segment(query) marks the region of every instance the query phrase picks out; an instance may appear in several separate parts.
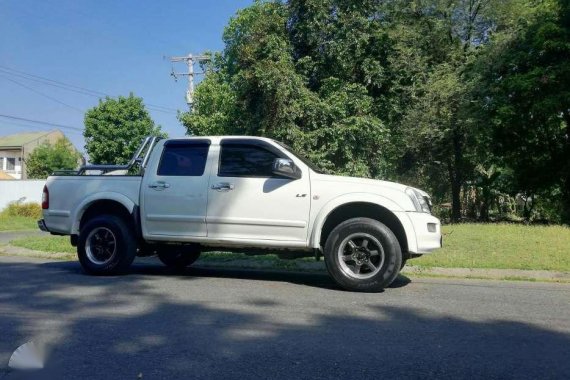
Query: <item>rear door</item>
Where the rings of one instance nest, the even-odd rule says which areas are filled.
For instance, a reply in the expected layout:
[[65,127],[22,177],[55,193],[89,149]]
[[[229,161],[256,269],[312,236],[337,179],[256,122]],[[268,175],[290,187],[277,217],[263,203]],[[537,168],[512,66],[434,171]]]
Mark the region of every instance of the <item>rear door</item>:
[[208,155],[210,144],[209,139],[181,139],[165,141],[160,157],[155,157],[148,165],[149,170],[145,173],[141,189],[141,220],[145,237],[203,237],[207,235],[206,220],[209,169],[208,162]]

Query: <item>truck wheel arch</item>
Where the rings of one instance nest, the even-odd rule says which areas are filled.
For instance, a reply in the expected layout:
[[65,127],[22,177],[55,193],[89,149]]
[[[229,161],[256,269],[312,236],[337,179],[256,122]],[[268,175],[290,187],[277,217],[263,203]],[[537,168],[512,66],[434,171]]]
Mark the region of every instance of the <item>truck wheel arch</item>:
[[74,223],[72,231],[72,234],[79,234],[81,226],[87,220],[97,215],[110,214],[120,216],[130,223],[134,222],[133,217],[135,216],[137,208],[135,203],[127,197],[121,194],[113,193],[103,194],[99,193],[82,201],[74,218]]
[[350,200],[352,201],[337,202],[333,205],[326,205],[316,218],[312,231],[310,243],[311,247],[316,248],[324,247],[327,238],[331,231],[339,224],[349,219],[363,217],[374,219],[386,225],[396,235],[405,258],[411,250],[415,249],[416,245],[413,228],[408,218],[400,216],[403,213],[395,213],[388,208],[389,205],[377,201],[367,200]]

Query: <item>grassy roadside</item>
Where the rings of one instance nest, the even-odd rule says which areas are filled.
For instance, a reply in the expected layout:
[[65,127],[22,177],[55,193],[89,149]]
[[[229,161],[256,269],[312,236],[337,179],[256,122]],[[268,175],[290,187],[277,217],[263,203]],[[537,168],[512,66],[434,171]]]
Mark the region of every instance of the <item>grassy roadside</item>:
[[70,245],[69,236],[55,236],[49,235],[47,236],[31,236],[24,238],[14,240],[9,243],[14,246],[33,250],[51,253],[76,253],[76,248]]
[[37,229],[37,220],[33,218],[20,216],[10,216],[0,213],[0,231],[11,231],[28,230],[32,230]]
[[509,224],[459,224],[444,226],[444,247],[440,250],[412,261],[413,265],[425,267],[467,268],[484,268],[570,271],[570,228],[561,226],[532,226]]
[[[430,255],[411,261],[412,265],[425,268],[439,267],[446,268],[464,268],[546,270],[570,272],[570,228],[558,226],[530,226],[507,224],[461,224],[444,226],[444,248]],[[48,236],[33,237],[11,241],[11,245],[46,252],[75,253],[75,248],[70,245],[68,237]],[[248,256],[241,254],[230,254],[208,253],[203,255],[200,261],[216,263],[238,261],[249,261],[254,264],[263,261],[264,265],[270,262],[274,264],[275,268],[284,269],[296,267],[295,261],[313,261],[310,258],[292,261],[278,259],[276,255],[256,256]]]

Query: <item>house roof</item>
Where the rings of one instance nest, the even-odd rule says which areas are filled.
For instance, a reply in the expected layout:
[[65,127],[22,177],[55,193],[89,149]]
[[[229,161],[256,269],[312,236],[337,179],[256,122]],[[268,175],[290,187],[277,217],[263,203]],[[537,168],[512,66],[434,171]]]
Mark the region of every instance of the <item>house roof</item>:
[[35,140],[54,131],[43,131],[41,132],[32,132],[22,133],[5,136],[0,137],[0,148],[5,147],[20,147],[27,143]]

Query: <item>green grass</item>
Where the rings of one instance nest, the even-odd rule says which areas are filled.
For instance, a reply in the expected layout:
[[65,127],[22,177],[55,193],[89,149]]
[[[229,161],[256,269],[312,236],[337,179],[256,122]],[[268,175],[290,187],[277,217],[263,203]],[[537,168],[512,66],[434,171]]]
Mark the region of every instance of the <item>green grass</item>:
[[10,244],[19,247],[21,247],[33,250],[55,253],[76,253],[76,247],[71,246],[69,236],[31,236],[26,238],[18,239],[11,241]]
[[561,226],[529,226],[513,224],[459,224],[444,226],[444,248],[409,262],[414,265],[429,267],[487,268],[570,271],[570,228]]
[[37,219],[28,217],[18,216],[7,216],[6,214],[0,213],[0,231],[9,231],[24,230],[37,229]]
[[[570,271],[570,228],[559,226],[529,226],[510,224],[461,224],[444,226],[444,248],[433,253],[410,261],[410,264],[425,267],[474,268],[519,269]],[[50,236],[41,236],[11,241],[12,245],[40,251],[74,253],[76,249],[70,245],[68,237]],[[241,254],[204,253],[202,261],[218,262],[238,260],[264,261],[274,261],[276,268],[284,268],[293,265],[291,261],[279,260],[275,255],[259,256],[248,256]]]

